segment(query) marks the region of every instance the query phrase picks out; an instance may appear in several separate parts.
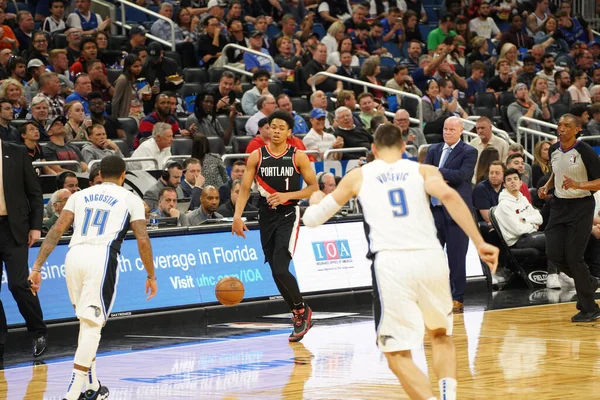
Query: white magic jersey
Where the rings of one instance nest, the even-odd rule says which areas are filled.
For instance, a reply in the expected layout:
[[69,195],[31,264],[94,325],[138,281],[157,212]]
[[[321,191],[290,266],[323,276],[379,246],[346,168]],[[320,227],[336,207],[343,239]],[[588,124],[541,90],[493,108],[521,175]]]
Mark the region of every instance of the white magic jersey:
[[74,212],[73,234],[69,247],[85,244],[110,246],[119,252],[121,243],[129,227],[130,222],[145,219],[145,212],[142,200],[136,195],[113,183],[103,183],[75,193],[68,200],[64,209]]
[[434,221],[430,208],[430,200],[424,189],[424,180],[419,171],[419,163],[407,160],[402,160],[389,164],[382,160],[376,160],[361,167],[363,182],[358,196],[363,212],[370,249],[372,253],[388,250],[409,250],[442,249],[438,239]]

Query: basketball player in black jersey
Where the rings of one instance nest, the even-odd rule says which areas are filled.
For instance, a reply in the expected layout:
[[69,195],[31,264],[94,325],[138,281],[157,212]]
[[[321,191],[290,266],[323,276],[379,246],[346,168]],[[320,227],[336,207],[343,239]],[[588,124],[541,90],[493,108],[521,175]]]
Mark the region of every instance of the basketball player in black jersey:
[[[281,294],[293,312],[294,329],[289,338],[291,342],[299,342],[311,327],[312,310],[304,302],[295,278],[288,270],[295,248],[299,230],[300,216],[298,200],[308,198],[318,187],[315,174],[305,153],[286,143],[291,134],[294,123],[293,117],[286,111],[275,111],[268,118],[271,139],[267,145],[254,151],[248,159],[246,172],[243,177],[240,191],[236,204],[232,233],[245,238],[244,230],[248,230],[241,218],[244,209],[248,199],[251,185],[255,179],[261,196],[259,204],[259,224],[262,246],[266,261],[270,265],[274,280]],[[307,186],[301,189],[301,178],[306,182]]]

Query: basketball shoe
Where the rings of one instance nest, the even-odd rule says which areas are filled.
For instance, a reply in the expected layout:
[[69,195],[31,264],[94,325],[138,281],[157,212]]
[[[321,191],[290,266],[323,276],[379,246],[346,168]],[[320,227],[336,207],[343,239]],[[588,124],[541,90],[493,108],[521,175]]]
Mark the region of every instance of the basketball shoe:
[[106,386],[102,386],[99,381],[100,386],[99,389],[96,391],[91,390],[87,390],[80,395],[79,400],[104,400],[108,398],[109,396],[109,390]]
[[310,307],[306,303],[302,309],[292,310],[293,315],[292,320],[294,325],[294,329],[289,337],[289,342],[299,342],[304,336],[312,326],[312,311]]

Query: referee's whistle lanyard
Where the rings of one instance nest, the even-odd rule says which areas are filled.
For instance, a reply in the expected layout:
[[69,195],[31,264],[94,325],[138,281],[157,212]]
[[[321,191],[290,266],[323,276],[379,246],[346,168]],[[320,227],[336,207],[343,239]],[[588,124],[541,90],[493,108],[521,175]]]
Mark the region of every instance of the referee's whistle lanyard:
[[560,145],[559,143],[559,147],[561,151],[561,152],[566,153],[573,149],[574,148],[579,144],[580,140],[576,140],[573,145],[566,149],[562,147],[562,142]]

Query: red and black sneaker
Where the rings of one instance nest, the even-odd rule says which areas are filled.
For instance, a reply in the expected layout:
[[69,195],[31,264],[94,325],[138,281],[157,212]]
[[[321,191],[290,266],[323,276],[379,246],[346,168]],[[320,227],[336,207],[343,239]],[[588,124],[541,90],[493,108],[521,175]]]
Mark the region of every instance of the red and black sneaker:
[[294,325],[294,329],[289,338],[289,342],[298,342],[303,339],[304,336],[312,326],[312,309],[305,304],[305,307],[297,310],[292,310],[293,314],[292,320]]

